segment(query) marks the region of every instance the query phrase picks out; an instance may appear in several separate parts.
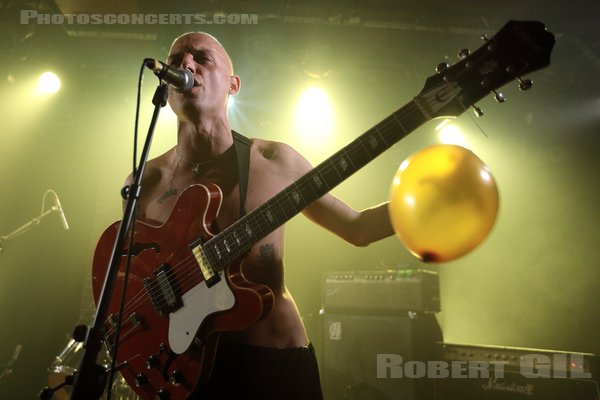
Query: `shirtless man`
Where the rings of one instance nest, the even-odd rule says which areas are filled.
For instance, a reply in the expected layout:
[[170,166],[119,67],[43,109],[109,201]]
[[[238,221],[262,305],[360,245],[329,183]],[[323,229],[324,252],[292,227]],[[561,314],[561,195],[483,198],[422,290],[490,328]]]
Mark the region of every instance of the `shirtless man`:
[[[188,33],[177,38],[172,45],[167,61],[170,65],[188,70],[193,74],[196,84],[192,90],[185,93],[169,92],[169,103],[178,118],[176,146],[147,164],[138,207],[138,217],[162,223],[167,219],[180,193],[190,185],[202,183],[215,183],[223,190],[223,203],[216,222],[223,229],[239,218],[240,198],[237,167],[232,135],[227,113],[228,96],[237,94],[240,89],[240,78],[234,75],[231,60],[222,45],[213,37],[204,33]],[[275,297],[273,309],[264,319],[247,329],[225,335],[221,348],[231,344],[234,350],[219,350],[212,379],[222,398],[256,399],[320,399],[321,394],[314,354],[294,300],[284,284],[283,250],[284,246],[284,228],[280,227],[256,243],[244,260],[243,274],[249,280],[266,284],[273,290]],[[310,163],[291,147],[281,143],[252,138],[247,195],[244,207],[247,212],[258,207],[311,169]],[[364,246],[393,234],[385,204],[358,212],[331,195],[327,194],[305,208],[302,213],[311,220],[356,246]],[[238,375],[253,384],[251,389],[242,384],[232,384]],[[243,371],[245,362],[252,363],[252,371]],[[236,372],[229,371],[235,363],[243,370]],[[247,359],[234,362],[231,358],[240,356]],[[242,390],[228,394],[222,390]],[[129,184],[133,181],[130,175],[125,184]],[[259,358],[264,360],[263,365],[257,363]]]

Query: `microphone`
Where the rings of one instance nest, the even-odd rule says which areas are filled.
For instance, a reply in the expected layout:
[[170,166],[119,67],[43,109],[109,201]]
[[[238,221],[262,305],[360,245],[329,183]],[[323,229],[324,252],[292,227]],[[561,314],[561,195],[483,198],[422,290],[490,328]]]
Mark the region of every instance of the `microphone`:
[[160,78],[163,81],[171,85],[178,92],[186,92],[190,90],[194,87],[194,79],[192,73],[187,70],[170,66],[156,59],[146,59],[145,62],[146,66],[152,70],[156,76]]
[[57,194],[55,192],[55,202],[56,204],[52,209],[59,212],[61,222],[65,230],[69,230],[69,226],[65,215],[59,199]]

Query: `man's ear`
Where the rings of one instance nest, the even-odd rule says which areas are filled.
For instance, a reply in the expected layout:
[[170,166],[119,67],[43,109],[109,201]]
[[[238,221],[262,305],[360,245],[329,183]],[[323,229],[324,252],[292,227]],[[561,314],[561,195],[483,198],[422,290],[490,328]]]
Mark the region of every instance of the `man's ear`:
[[232,75],[231,77],[230,75],[230,87],[229,94],[231,95],[235,95],[239,92],[241,85],[241,81],[240,77],[236,75]]

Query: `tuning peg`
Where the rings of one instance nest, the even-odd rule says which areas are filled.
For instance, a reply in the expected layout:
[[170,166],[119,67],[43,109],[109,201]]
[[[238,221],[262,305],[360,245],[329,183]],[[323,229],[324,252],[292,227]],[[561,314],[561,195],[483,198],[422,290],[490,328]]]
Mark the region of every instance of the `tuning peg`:
[[458,56],[461,60],[464,59],[469,56],[470,52],[469,50],[465,48],[466,49],[462,49],[458,52]]
[[494,41],[493,42],[486,33],[479,37],[489,45],[487,47],[488,51],[493,51],[496,49],[496,45]]
[[477,117],[481,117],[484,113],[483,112],[480,108],[475,105],[470,106],[473,108],[474,112]]
[[494,90],[494,91],[491,92],[494,94],[494,98],[498,103],[502,103],[506,101],[506,97],[501,93]]
[[533,85],[533,81],[529,79],[522,80],[519,76],[518,78],[519,84],[518,86],[521,91],[525,91],[529,90],[532,86]]
[[436,72],[439,73],[440,73],[448,68],[449,68],[449,64],[445,62],[441,62],[443,63],[439,63],[436,67]]

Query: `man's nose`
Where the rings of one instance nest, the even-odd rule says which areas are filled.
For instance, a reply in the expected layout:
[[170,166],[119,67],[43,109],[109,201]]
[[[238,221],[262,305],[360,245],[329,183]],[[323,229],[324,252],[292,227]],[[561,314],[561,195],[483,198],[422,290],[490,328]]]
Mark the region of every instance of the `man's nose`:
[[192,54],[186,52],[183,57],[182,59],[181,68],[185,69],[193,73],[197,72],[196,71],[196,65]]

